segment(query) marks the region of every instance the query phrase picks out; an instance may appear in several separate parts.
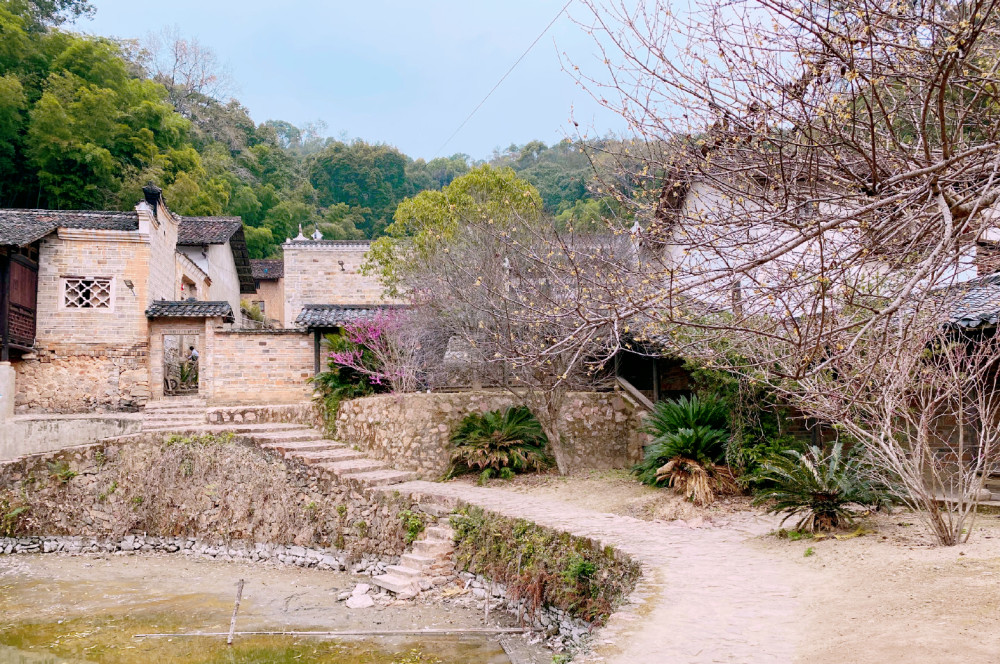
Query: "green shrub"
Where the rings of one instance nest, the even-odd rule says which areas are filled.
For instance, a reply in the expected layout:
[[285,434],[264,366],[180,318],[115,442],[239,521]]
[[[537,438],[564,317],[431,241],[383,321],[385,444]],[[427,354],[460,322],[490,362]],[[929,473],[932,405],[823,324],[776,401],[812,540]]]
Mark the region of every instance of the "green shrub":
[[873,479],[865,468],[860,454],[844,450],[843,443],[837,442],[827,452],[817,446],[810,446],[805,453],[793,450],[764,464],[762,477],[773,485],[758,492],[754,504],[775,501],[767,510],[771,513],[787,513],[782,522],[796,516],[800,517],[794,528],[799,531],[831,530],[853,522],[856,516],[850,505],[881,506],[893,501],[891,491]]
[[[328,359],[326,371],[321,372],[309,379],[316,389],[317,395],[316,400],[320,404],[328,433],[333,433],[339,405],[343,401],[370,395],[380,391],[380,387],[372,384],[370,378],[350,368],[339,365]],[[328,358],[330,353],[347,351],[356,348],[342,333],[325,335],[322,344]],[[362,358],[370,358],[371,352],[362,348]]]
[[406,533],[405,539],[407,544],[414,542],[425,529],[425,523],[423,517],[418,513],[413,512],[409,510],[404,510],[400,512],[400,518],[403,524],[404,529]]
[[496,410],[481,414],[474,413],[465,417],[451,436],[451,443],[453,447],[450,475],[472,472],[478,473],[486,479],[498,475],[505,477],[511,472],[540,471],[551,464],[545,452],[547,439],[537,418],[523,405],[502,411]]
[[728,435],[725,429],[725,406],[718,400],[681,397],[677,400],[658,403],[642,429],[653,439],[642,462],[632,469],[641,482],[654,486],[669,486],[686,497],[700,504],[713,502],[716,489],[732,487],[732,480],[724,466],[718,465],[724,454]]
[[656,437],[682,429],[691,429],[701,426],[722,430],[726,430],[727,420],[727,407],[724,402],[713,397],[683,396],[675,400],[658,402],[653,411],[647,418],[643,431]]

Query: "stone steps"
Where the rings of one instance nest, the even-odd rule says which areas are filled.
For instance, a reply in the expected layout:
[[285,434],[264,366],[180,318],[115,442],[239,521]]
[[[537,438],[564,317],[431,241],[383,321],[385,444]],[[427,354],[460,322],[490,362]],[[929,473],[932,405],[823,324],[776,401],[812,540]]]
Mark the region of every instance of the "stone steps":
[[302,451],[292,450],[284,453],[284,456],[298,459],[309,465],[359,460],[363,459],[365,455],[345,447],[341,449],[332,449],[321,451]]
[[400,577],[394,574],[388,573],[372,577],[372,582],[376,585],[394,594],[401,599],[409,599],[415,597],[421,590],[417,580],[407,577]]
[[203,409],[207,408],[207,402],[203,399],[177,397],[147,402],[143,409],[148,412],[183,409]]
[[278,424],[236,424],[214,425],[202,425],[195,427],[172,428],[168,427],[162,427],[154,429],[146,429],[149,431],[169,433],[168,432],[191,435],[232,433],[237,434],[249,434],[266,433],[272,431],[280,431],[303,430],[300,424]]
[[339,449],[346,449],[346,446],[338,442],[325,439],[320,439],[316,440],[280,442],[259,443],[260,447],[267,449],[271,449],[282,453],[301,452],[309,452]]
[[332,443],[338,442],[325,439],[322,433],[314,429],[303,427],[298,424],[296,429],[269,432],[267,431],[256,434],[253,438],[257,444],[305,442],[326,441]]
[[351,480],[365,485],[374,487],[383,486],[390,486],[414,480],[416,476],[414,472],[394,470],[386,468],[382,470],[377,470],[353,474],[349,476]]
[[374,584],[404,599],[413,597],[421,591],[433,587],[433,582],[430,577],[445,577],[455,571],[452,558],[454,551],[454,532],[448,525],[439,523],[425,528],[420,539],[413,544],[412,551],[402,555],[399,564],[387,566],[385,574],[375,576],[372,580]]
[[359,459],[333,462],[320,464],[323,468],[332,472],[339,477],[347,476],[377,470],[381,470],[386,468],[385,464],[381,462],[365,458],[357,458]]

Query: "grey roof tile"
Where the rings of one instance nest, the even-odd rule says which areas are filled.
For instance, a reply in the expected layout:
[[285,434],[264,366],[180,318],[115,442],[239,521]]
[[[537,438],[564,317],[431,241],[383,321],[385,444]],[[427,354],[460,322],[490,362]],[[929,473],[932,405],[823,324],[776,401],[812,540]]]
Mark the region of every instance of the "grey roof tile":
[[297,317],[295,323],[306,328],[326,328],[339,327],[354,321],[368,319],[374,317],[379,311],[403,308],[407,305],[341,305],[319,304],[306,304]]
[[223,244],[231,239],[234,234],[243,227],[241,217],[186,217],[178,215],[179,223],[177,244],[185,245]]
[[256,280],[275,280],[284,277],[284,265],[283,260],[279,259],[275,260],[271,259],[251,259],[250,262],[253,278]]
[[16,209],[0,209],[0,245],[25,246],[45,236],[59,228],[132,231],[138,230],[138,214],[134,211],[80,211],[58,210]]
[[952,304],[952,313],[948,323],[952,326],[967,329],[986,327],[996,327],[1000,318],[1000,273],[994,273],[966,282],[952,286],[947,289],[950,295],[955,298]]
[[201,301],[190,299],[181,301],[169,301],[163,300],[155,301],[146,309],[145,314],[149,318],[193,318],[222,317],[229,322],[235,321],[231,305],[225,301]]

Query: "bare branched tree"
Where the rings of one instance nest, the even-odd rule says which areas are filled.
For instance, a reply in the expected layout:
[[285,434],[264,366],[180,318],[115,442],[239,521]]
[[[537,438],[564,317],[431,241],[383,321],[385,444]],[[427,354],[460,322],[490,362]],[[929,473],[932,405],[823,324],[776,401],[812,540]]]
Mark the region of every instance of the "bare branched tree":
[[[946,289],[975,275],[976,252],[991,239],[992,213],[1000,193],[1000,17],[994,0],[899,4],[885,0],[738,0],[727,3],[698,3],[676,10],[661,0],[590,2],[588,17],[579,21],[594,35],[606,67],[601,71],[576,69],[580,81],[597,99],[626,118],[633,140],[623,142],[617,161],[628,172],[602,184],[640,222],[628,229],[612,224],[608,230],[642,248],[637,259],[620,263],[613,279],[601,279],[581,295],[571,328],[548,345],[552,356],[601,338],[619,347],[629,330],[671,342],[677,353],[773,383],[804,412],[846,429],[904,481],[911,504],[930,510],[936,535],[942,543],[954,543],[955,528],[976,496],[995,419],[966,417],[970,403],[986,409],[991,381],[955,362],[929,358],[954,310]],[[949,418],[962,422],[961,435],[977,450],[958,455],[947,477],[926,462],[932,426]],[[934,521],[933,501],[959,495],[954,522]],[[919,377],[927,392],[915,392],[906,385]],[[884,398],[873,406],[873,384]]]

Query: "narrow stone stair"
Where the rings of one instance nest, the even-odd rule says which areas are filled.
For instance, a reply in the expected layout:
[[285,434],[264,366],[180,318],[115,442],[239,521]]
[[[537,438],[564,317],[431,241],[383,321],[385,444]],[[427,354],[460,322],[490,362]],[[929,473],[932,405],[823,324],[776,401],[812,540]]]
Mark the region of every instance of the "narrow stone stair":
[[386,566],[386,573],[371,578],[374,584],[394,594],[401,599],[413,598],[421,591],[428,590],[436,585],[435,580],[445,579],[454,572],[454,530],[445,522],[440,521],[435,525],[425,528],[421,538],[413,543],[412,551],[401,556],[399,565]]
[[233,433],[248,438],[263,449],[273,450],[287,459],[293,459],[312,467],[367,486],[386,486],[414,480],[416,473],[392,469],[386,463],[367,458],[365,454],[338,441],[326,438],[323,432],[302,424],[261,422],[209,424],[204,400],[177,397],[148,403],[143,419],[143,430],[147,432],[193,436],[197,435]]
[[168,430],[176,428],[190,428],[207,424],[206,400],[190,397],[172,397],[147,403],[143,411],[143,430],[148,431]]

